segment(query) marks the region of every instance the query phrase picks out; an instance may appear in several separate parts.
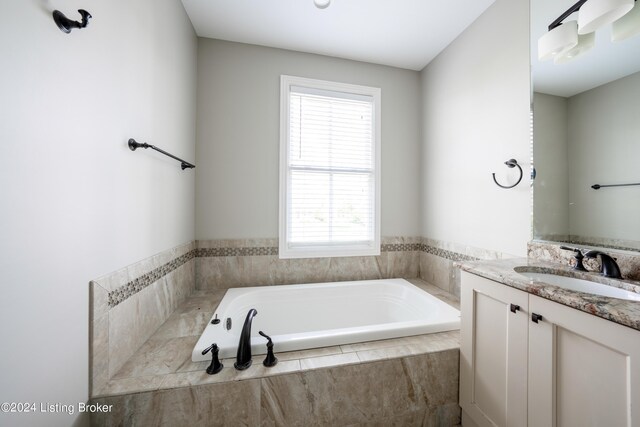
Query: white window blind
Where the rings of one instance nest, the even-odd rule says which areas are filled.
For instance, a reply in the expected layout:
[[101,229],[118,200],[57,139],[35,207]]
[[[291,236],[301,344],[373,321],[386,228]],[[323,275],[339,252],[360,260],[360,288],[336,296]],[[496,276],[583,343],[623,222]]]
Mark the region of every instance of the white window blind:
[[378,115],[379,89],[322,82],[283,76],[284,116],[282,134],[281,198],[280,257],[344,256],[379,254],[379,196]]

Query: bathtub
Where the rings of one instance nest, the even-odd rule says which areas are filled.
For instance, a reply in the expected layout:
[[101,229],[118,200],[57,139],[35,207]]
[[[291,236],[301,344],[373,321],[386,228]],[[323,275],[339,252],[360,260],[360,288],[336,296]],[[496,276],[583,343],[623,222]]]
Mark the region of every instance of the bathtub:
[[[252,354],[266,354],[266,339],[257,334],[259,330],[272,337],[275,353],[283,352],[440,332],[459,329],[460,319],[459,311],[403,279],[383,279],[358,281],[293,285],[232,288],[227,291],[193,350],[192,361],[211,361],[211,354],[202,355],[202,351],[215,342],[220,349],[219,358],[230,358],[236,356],[240,333],[248,311],[254,307],[258,312],[252,321],[251,346]],[[211,322],[216,318],[220,320],[216,325]]]

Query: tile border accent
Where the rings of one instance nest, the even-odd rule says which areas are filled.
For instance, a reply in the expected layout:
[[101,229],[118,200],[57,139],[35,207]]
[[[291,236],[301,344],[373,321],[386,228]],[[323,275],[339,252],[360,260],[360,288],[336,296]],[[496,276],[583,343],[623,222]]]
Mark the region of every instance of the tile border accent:
[[108,304],[109,308],[113,308],[158,280],[169,274],[192,259],[197,255],[195,249],[164,264],[137,278],[114,290],[108,292]]
[[381,252],[395,252],[420,251],[422,244],[420,243],[396,243],[394,244],[381,244]]
[[443,258],[453,261],[475,261],[480,260],[480,258],[467,255],[455,252],[432,246],[425,244],[420,244],[420,251]]
[[[239,256],[275,256],[279,255],[279,247],[213,247],[211,248],[198,248],[197,250],[196,257],[216,257]],[[421,243],[395,243],[393,244],[380,244],[381,252],[395,252],[420,251],[421,247]]]
[[[198,248],[197,250],[196,257],[215,257],[238,256],[277,256],[279,253],[279,247],[213,247],[211,248]],[[392,244],[380,244],[381,252],[396,252],[419,251],[421,250],[422,244],[418,243],[396,243]]]
[[212,248],[200,248],[196,249],[196,257],[216,257],[239,256],[274,256],[279,254],[279,247],[214,247]]
[[[454,261],[470,261],[479,260],[479,258],[421,243],[393,243],[389,244],[380,244],[381,252],[424,252]],[[251,256],[277,256],[279,253],[279,247],[263,246],[257,246],[253,247],[223,247],[201,248],[196,249],[196,257],[200,258],[205,257]]]

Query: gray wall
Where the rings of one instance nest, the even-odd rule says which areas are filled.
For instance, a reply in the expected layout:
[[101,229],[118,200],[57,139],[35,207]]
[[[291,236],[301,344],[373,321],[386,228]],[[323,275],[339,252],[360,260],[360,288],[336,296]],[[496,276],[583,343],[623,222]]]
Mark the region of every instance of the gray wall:
[[416,236],[420,231],[420,127],[420,80],[417,72],[329,57],[208,39],[199,39],[198,58],[198,77],[196,201],[196,235],[198,239],[239,238],[268,238],[278,236],[279,90],[281,74],[378,87],[382,88],[382,183],[381,232],[383,236],[402,235]]
[[537,175],[534,185],[534,229],[535,237],[551,240],[558,239],[566,239],[569,232],[569,179],[568,156],[567,99],[562,97],[539,93],[535,92],[534,97],[534,143],[533,150]]
[[[530,98],[529,49],[529,0],[497,0],[489,9],[422,71],[423,108],[422,193],[422,235],[429,238],[511,254],[525,256],[531,228],[531,199],[528,178],[530,163],[530,134],[529,120]],[[517,171],[508,169],[502,162],[515,157],[525,170],[525,177],[520,185],[510,190],[501,189],[494,184],[490,173],[496,172],[497,178],[511,184]]]
[[569,163],[570,235],[640,241],[640,222],[638,218],[640,203],[637,187],[608,188],[597,191],[590,188],[593,184],[631,183],[640,181],[638,164],[640,156],[640,72],[572,97],[568,99],[568,149],[571,154]]
[[[194,172],[181,172],[178,163],[149,150],[132,153],[125,144],[130,136],[151,143],[194,161],[195,148],[196,36],[179,0],[104,1],[99,2],[26,0],[1,2],[0,11],[4,21],[0,28],[0,95],[0,137],[3,149],[0,159],[0,222],[2,229],[0,244],[2,351],[0,358],[0,401],[76,404],[88,399],[88,330],[89,280],[194,238]],[[0,425],[65,426],[81,421],[77,414],[70,416],[55,414],[0,415]],[[64,35],[55,25],[50,15],[54,6],[76,20],[78,8],[87,8],[94,17],[87,28]]]

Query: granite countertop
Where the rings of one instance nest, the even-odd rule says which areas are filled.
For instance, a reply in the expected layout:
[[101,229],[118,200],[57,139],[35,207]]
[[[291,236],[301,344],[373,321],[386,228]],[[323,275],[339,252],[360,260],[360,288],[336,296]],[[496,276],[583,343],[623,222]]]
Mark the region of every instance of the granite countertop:
[[[459,349],[459,330],[454,331],[345,345],[282,353],[278,352],[277,343],[274,349],[279,363],[273,369],[262,366],[263,355],[254,356],[253,366],[243,372],[233,369],[233,359],[223,359],[224,369],[217,375],[208,375],[205,371],[210,362],[192,362],[191,355],[193,348],[224,294],[223,291],[195,291],[142,346],[102,388],[91,393],[93,398],[208,384],[243,380],[344,365],[356,364],[428,353]],[[455,296],[420,279],[406,279],[410,282],[452,306],[459,309],[459,300]]]
[[571,270],[568,266],[550,262],[523,258],[516,258],[487,261],[460,262],[455,264],[462,270],[559,303],[640,331],[640,301],[632,301],[569,290],[534,280],[520,274],[515,270],[543,273],[549,273],[563,276],[574,277],[620,288],[640,294],[640,282],[627,280],[620,280],[604,278],[598,272],[580,272]]

